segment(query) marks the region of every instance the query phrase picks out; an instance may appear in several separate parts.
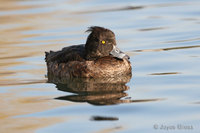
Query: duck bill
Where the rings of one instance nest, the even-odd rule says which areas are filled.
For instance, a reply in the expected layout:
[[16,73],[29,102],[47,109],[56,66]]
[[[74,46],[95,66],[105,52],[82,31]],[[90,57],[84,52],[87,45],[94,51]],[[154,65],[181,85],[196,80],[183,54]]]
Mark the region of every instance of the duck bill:
[[118,47],[114,46],[113,47],[113,48],[111,52],[110,53],[111,55],[119,59],[124,59],[122,58],[130,59],[130,57],[120,50]]

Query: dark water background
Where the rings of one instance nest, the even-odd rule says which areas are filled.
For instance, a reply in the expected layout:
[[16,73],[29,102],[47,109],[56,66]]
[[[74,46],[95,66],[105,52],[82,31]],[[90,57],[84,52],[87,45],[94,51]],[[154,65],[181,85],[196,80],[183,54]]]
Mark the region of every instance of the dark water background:
[[[92,0],[14,0],[0,0],[0,98],[0,133],[11,133],[15,132],[24,133],[71,133],[69,132],[109,133],[113,132],[122,133],[136,132],[140,133],[153,132],[192,132],[196,133],[200,132],[200,32],[200,1],[196,0],[157,0],[153,1],[137,0]],[[87,33],[83,33],[88,27],[94,25],[103,26],[114,31],[117,38],[117,44],[120,48],[131,56],[132,70],[133,75],[130,81],[126,84],[120,84],[117,88],[116,84],[106,85],[105,81],[101,86],[108,92],[105,93],[92,90],[93,81],[84,82],[84,86],[89,86],[92,92],[85,92],[85,90],[76,90],[80,82],[72,81],[72,89],[66,91],[66,86],[47,83],[46,73],[46,68],[44,60],[44,51],[53,50],[58,50],[66,46],[85,43]],[[109,90],[110,86],[118,89],[114,90]]]

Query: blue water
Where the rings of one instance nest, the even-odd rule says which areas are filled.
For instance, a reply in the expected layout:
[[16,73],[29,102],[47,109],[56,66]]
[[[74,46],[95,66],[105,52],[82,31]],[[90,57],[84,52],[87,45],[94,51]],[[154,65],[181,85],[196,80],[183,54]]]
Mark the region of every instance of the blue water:
[[[142,0],[138,1],[128,0],[124,1],[116,0],[96,0],[92,1],[62,0],[55,1],[51,0],[30,0],[26,1],[20,0],[14,0],[10,1],[1,1],[0,10],[0,87],[1,106],[0,107],[0,132],[3,133],[17,132],[22,133],[32,132],[39,133],[53,133],[57,132],[62,133],[71,132],[76,133],[106,133],[111,132],[124,133],[141,132],[139,133],[154,132],[172,132],[178,133],[187,132],[198,133],[200,130],[200,98],[200,51],[200,2],[196,0],[169,1],[169,0],[146,1]],[[46,65],[44,59],[44,52],[51,50],[58,50],[66,46],[86,43],[87,33],[85,33],[87,27],[95,25],[102,26],[111,29],[115,33],[118,47],[131,56],[132,72],[133,75],[129,82],[123,85],[126,89],[119,92],[115,90],[107,93],[97,92],[91,87],[93,94],[78,91],[76,87],[80,83],[76,82],[73,83],[74,87],[71,91],[56,84],[48,83]],[[91,80],[87,85],[93,84]]]

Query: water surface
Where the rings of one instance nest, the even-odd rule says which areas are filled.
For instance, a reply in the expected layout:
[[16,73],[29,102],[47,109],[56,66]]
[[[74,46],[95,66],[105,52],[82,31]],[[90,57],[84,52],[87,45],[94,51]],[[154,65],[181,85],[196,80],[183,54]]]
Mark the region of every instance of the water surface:
[[[59,0],[55,1],[51,0],[11,0],[13,1],[0,0],[0,95],[1,99],[0,114],[0,133],[6,133],[16,132],[23,133],[31,132],[40,133],[50,133],[83,132],[106,133],[117,132],[121,133],[138,132],[192,132],[196,133],[200,131],[200,98],[200,34],[200,2],[196,0],[169,1],[169,0],[146,1],[142,0],[138,1],[126,0],[127,1],[113,0],[96,0],[92,1],[88,0]],[[132,72],[133,76],[121,82],[113,82],[113,80],[101,81],[65,81],[65,83],[58,84],[49,82],[46,76],[46,65],[44,61],[44,51],[57,50],[67,46],[85,43],[88,34],[84,32],[88,27],[94,25],[102,26],[114,30],[117,40],[117,45],[124,51],[131,56],[130,60],[133,68]]]

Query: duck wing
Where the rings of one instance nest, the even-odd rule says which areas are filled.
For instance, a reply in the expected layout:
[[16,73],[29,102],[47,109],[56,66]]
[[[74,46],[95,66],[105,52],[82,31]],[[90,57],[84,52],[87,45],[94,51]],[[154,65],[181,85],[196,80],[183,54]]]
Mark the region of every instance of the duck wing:
[[82,43],[82,45],[78,45],[66,47],[59,51],[55,51],[45,52],[45,57],[46,55],[45,59],[47,63],[50,62],[65,63],[69,62],[70,61],[85,61],[85,57],[84,59],[85,53],[85,47]]

